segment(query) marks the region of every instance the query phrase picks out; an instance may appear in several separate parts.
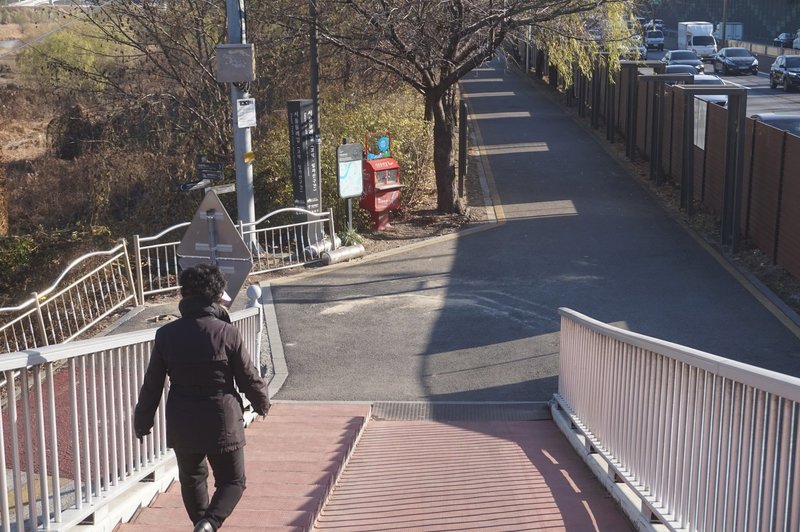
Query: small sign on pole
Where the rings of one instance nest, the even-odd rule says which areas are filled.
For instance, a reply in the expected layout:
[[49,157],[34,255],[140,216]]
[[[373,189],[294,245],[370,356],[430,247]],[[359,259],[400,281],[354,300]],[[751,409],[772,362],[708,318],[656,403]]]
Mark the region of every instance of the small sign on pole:
[[256,112],[255,99],[253,98],[236,99],[237,107],[237,124],[240,129],[248,128],[256,126]]
[[179,190],[186,192],[195,190],[199,190],[204,188],[210,185],[210,179],[201,179],[199,180],[182,183],[178,185]]
[[208,188],[206,193],[213,190],[217,195],[226,193],[235,192],[235,183],[231,183],[227,184],[214,186]]
[[348,211],[348,229],[352,231],[352,198],[359,197],[363,194],[363,146],[357,143],[349,144],[343,138],[343,144],[337,147],[337,169],[339,194],[341,198],[346,199]]
[[197,174],[200,179],[221,180],[224,176],[224,167],[223,163],[215,162],[208,162],[204,160],[196,161],[196,167]]

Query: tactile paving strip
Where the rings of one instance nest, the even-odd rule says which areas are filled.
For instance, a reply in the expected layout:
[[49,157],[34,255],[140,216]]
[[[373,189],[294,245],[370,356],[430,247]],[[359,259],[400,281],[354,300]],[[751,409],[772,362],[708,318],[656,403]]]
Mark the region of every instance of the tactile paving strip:
[[398,421],[527,421],[551,419],[549,405],[545,402],[493,402],[489,403],[457,402],[377,402],[372,405],[371,418],[377,420]]

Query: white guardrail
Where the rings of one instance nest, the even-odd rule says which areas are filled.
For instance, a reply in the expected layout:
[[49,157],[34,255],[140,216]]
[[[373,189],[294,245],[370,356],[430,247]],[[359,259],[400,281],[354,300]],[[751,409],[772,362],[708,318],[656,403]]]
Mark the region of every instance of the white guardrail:
[[[170,226],[152,237],[133,236],[133,252],[129,256],[124,239],[111,250],[85,254],[71,263],[51,286],[18,306],[0,308],[0,354],[26,350],[71,341],[87,331],[112,314],[126,307],[144,303],[146,297],[170,292],[177,293],[180,268],[176,250],[190,221]],[[240,235],[250,243],[253,264],[252,275],[320,262],[324,252],[338,248],[338,241],[334,232],[333,211],[317,213],[298,208],[287,208],[272,212],[254,222],[238,225]],[[289,216],[306,220],[277,226],[269,226],[273,221]],[[63,288],[58,286],[62,282],[68,285]]]
[[[253,263],[252,275],[301,266],[321,260],[322,252],[336,248],[333,215],[333,210],[317,213],[299,208],[287,208],[274,211],[251,223],[240,222],[238,226],[240,236],[250,244]],[[139,301],[150,295],[176,290],[178,286],[179,265],[176,251],[183,233],[178,231],[189,226],[191,222],[185,222],[170,227],[154,236],[147,237],[133,236],[133,260]],[[268,225],[280,215],[289,215],[306,218],[306,221],[276,226]]]
[[[299,266],[321,260],[322,253],[337,248],[332,209],[320,214],[297,208],[285,208],[270,213],[252,223],[240,223],[240,233],[246,242],[252,240],[255,244],[252,249],[253,263],[252,275]],[[270,219],[278,215],[289,214],[305,217],[308,221],[269,227]]]
[[618,490],[616,495],[640,529],[652,528],[651,522],[670,530],[796,532],[800,529],[800,451],[798,432],[800,417],[800,379],[795,378],[613,327],[567,309],[561,309],[561,341],[559,387],[553,406],[554,418],[607,487]]
[[[137,303],[126,246],[123,241],[110,250],[88,253],[71,262],[52,285],[41,292],[32,294],[32,298],[15,307],[0,308],[0,321],[4,314],[12,316],[9,320],[0,324],[0,352],[7,353],[70,341],[115,311],[127,305]],[[64,287],[58,285],[72,273],[78,277]]]
[[[120,520],[128,518],[139,505],[148,503],[157,492],[166,488],[175,477],[174,455],[166,446],[166,426],[163,395],[152,433],[140,444],[133,431],[133,412],[149,359],[156,329],[140,331],[45,347],[39,350],[6,354],[0,357],[0,372],[4,373],[6,381],[0,390],[3,398],[0,420],[0,461],[5,467],[5,474],[0,476],[0,529],[4,532],[24,530],[67,530],[81,523],[100,524],[109,531]],[[261,308],[256,307],[233,313],[231,317],[242,333],[245,345],[259,368],[259,339],[262,329]],[[130,493],[138,493],[138,499],[131,501]],[[120,500],[128,500],[128,507],[120,506]]]

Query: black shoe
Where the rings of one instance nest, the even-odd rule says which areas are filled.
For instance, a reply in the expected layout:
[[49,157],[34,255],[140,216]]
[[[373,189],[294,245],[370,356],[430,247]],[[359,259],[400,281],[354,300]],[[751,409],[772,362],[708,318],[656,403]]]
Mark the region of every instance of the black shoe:
[[195,526],[193,532],[215,532],[215,529],[211,523],[206,519],[201,519]]

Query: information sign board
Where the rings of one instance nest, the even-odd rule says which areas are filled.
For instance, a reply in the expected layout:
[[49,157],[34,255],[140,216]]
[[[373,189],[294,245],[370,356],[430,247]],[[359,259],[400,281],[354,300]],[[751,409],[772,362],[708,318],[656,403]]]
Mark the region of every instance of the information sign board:
[[360,144],[344,144],[337,147],[337,159],[339,194],[342,199],[360,197],[363,192],[363,146]]
[[294,194],[294,206],[317,213],[321,212],[321,189],[318,177],[317,164],[317,151],[319,147],[314,131],[313,101],[309,99],[287,101],[287,107],[289,130],[291,166],[292,166],[292,182]]

